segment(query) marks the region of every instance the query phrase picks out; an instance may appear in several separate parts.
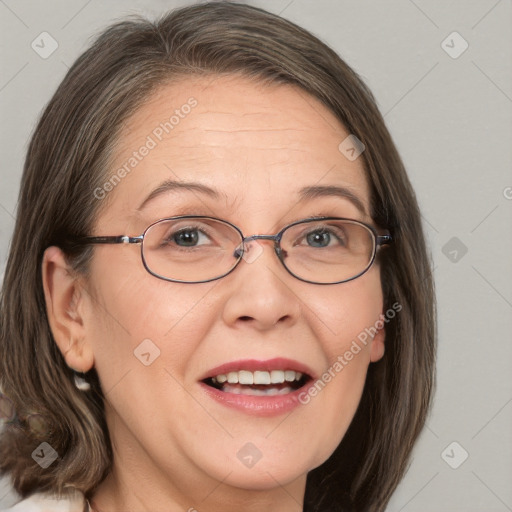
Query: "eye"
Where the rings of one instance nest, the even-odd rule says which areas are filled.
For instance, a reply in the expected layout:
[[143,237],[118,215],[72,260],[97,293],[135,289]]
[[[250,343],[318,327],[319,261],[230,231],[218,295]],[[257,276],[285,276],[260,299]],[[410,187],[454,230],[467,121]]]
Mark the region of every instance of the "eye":
[[194,228],[183,228],[169,235],[166,240],[174,243],[179,246],[186,247],[194,247],[200,245],[206,245],[209,241],[209,237],[202,231],[197,228]]
[[329,245],[331,241],[331,234],[325,230],[310,232],[306,237],[307,242],[310,246],[315,247],[325,247]]
[[336,230],[336,233],[333,229],[325,227],[321,227],[313,230],[306,234],[304,238],[307,246],[315,248],[323,248],[336,245],[341,246],[345,246],[346,242],[344,234],[340,229]]

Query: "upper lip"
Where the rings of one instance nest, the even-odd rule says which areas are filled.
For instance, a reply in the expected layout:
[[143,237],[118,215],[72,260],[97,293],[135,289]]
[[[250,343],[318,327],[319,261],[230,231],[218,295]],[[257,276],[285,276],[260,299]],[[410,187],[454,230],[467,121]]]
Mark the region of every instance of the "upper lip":
[[242,370],[253,371],[291,370],[302,373],[314,378],[314,373],[312,369],[305,364],[292,359],[284,358],[280,357],[266,360],[250,359],[246,359],[228,362],[211,369],[199,380],[208,379],[219,375]]

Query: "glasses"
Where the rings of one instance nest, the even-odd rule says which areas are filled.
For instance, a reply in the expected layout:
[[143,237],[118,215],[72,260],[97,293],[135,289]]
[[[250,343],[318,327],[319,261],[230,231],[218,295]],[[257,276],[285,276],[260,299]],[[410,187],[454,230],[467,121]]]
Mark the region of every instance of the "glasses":
[[185,215],[162,219],[150,225],[140,236],[132,237],[125,235],[114,236],[80,237],[70,240],[73,245],[104,244],[140,244],[143,265],[150,274],[165,281],[188,283],[202,283],[217,280],[231,273],[243,259],[251,264],[263,250],[256,240],[270,240],[274,242],[274,251],[284,268],[293,276],[302,281],[314,284],[336,284],[353,280],[367,272],[375,261],[378,248],[392,242],[391,234],[386,230],[379,234],[375,228],[360,221],[335,217],[319,217],[300,220],[286,226],[275,235],[253,235],[246,238],[238,227],[225,220],[204,216]]

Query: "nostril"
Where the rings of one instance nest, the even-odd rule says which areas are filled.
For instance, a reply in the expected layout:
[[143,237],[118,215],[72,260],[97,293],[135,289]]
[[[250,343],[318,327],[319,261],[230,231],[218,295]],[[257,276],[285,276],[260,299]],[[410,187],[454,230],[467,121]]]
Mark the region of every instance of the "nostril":
[[[284,315],[282,316],[276,320],[272,321],[270,321],[270,325],[272,326],[276,326],[276,325],[285,323],[292,317],[289,315]],[[239,317],[238,316],[238,320],[245,323],[249,322],[253,322],[257,320],[253,316],[244,315]]]

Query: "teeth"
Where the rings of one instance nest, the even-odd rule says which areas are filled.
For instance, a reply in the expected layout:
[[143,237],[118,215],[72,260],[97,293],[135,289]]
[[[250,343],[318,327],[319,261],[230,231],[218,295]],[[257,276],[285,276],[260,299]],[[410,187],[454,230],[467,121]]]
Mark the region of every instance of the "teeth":
[[293,371],[285,371],[284,373],[284,377],[287,382],[293,382],[295,379],[295,372]]
[[303,374],[292,370],[272,370],[271,372],[265,371],[253,371],[241,370],[237,372],[230,372],[226,374],[220,374],[212,378],[213,381],[222,384],[227,382],[229,384],[258,385],[281,384],[285,382],[291,382],[298,381],[302,378]]
[[243,371],[243,370],[238,372],[238,380],[239,384],[247,385],[251,385],[254,383],[255,377],[252,372],[248,371]]
[[267,385],[271,383],[271,380],[269,372],[265,371],[255,371],[254,374],[254,384],[263,385]]
[[284,371],[278,370],[272,370],[270,374],[270,379],[272,383],[277,384],[283,383],[285,379]]
[[233,386],[235,385],[226,384],[223,388],[224,392],[242,395],[257,396],[267,396],[284,395],[292,392],[293,390],[290,386],[286,386],[281,389],[275,387],[271,387],[267,389],[261,389],[249,387]]

